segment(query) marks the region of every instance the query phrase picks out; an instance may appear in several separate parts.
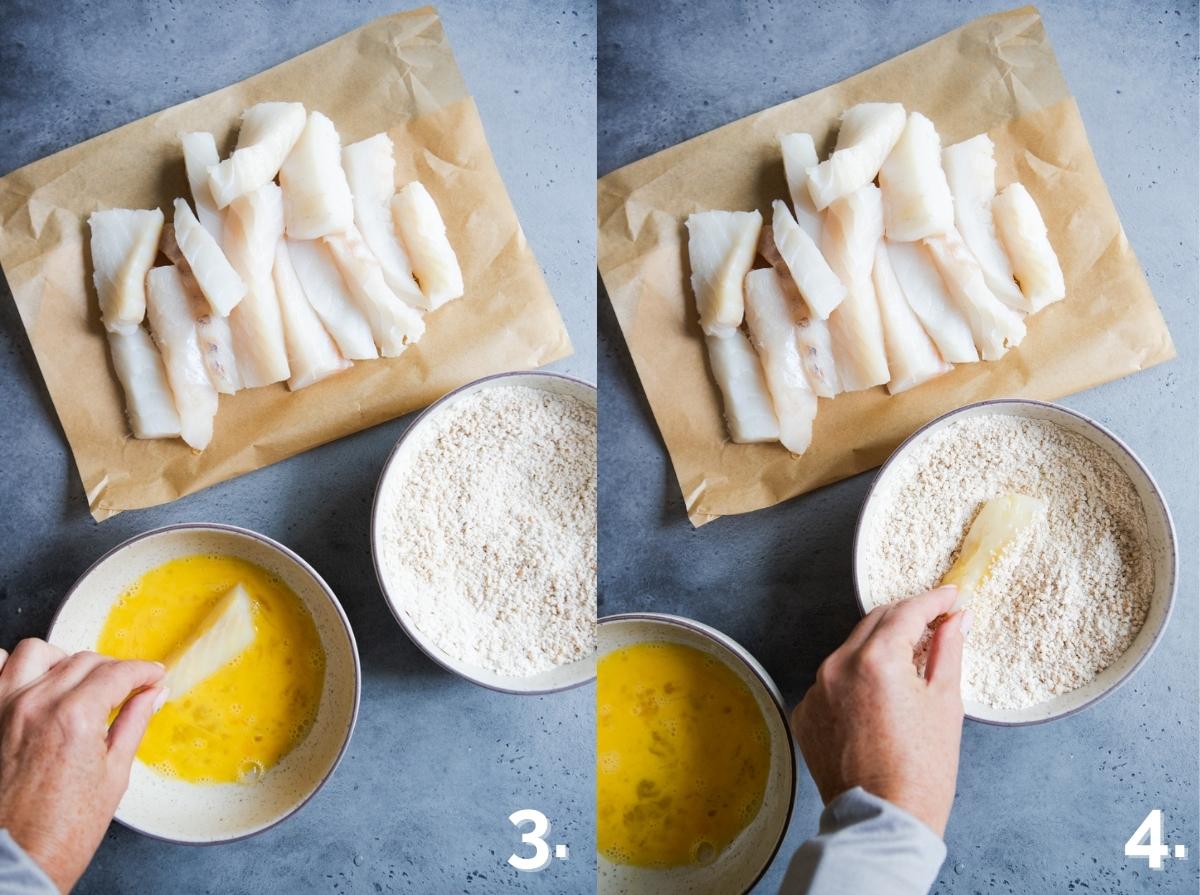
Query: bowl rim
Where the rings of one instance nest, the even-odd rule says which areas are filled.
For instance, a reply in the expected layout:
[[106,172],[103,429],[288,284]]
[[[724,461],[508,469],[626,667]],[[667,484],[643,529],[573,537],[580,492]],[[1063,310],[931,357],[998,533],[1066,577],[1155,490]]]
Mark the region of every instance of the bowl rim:
[[442,406],[469,390],[507,378],[532,376],[566,381],[597,392],[597,386],[581,378],[556,372],[533,370],[513,370],[488,375],[472,381],[450,391],[421,411],[400,435],[386,457],[377,480],[370,513],[370,542],[372,561],[378,586],[385,603],[393,617],[412,643],[427,657],[443,669],[473,684],[495,692],[521,696],[538,696],[567,691],[586,685],[595,679],[594,665],[592,673],[583,679],[555,687],[531,689],[519,689],[482,681],[448,664],[423,640],[423,636],[403,616],[386,584],[379,551],[380,515],[380,497],[384,484],[401,448],[422,423]]
[[151,537],[176,531],[199,530],[229,533],[259,541],[288,558],[314,579],[333,607],[348,638],[353,665],[354,694],[352,712],[342,743],[334,760],[320,780],[303,799],[270,823],[255,830],[234,836],[208,840],[179,839],[146,830],[130,822],[114,816],[115,821],[128,829],[152,839],[173,844],[201,847],[222,845],[242,841],[269,831],[295,815],[310,802],[332,777],[347,753],[358,719],[361,696],[361,662],[354,632],[344,609],[331,588],[319,573],[297,553],[271,537],[244,527],[223,523],[185,522],[162,526],[139,533],[112,547],[89,565],[77,578],[65,594],[47,629],[47,640],[51,636],[62,612],[82,584],[101,564],[133,544]]
[[[795,740],[791,729],[789,715],[784,705],[781,692],[769,673],[746,647],[731,636],[714,627],[690,618],[674,614],[648,611],[618,613],[600,617],[597,622],[598,629],[606,624],[625,621],[646,621],[684,629],[700,635],[722,647],[736,658],[763,687],[769,695],[783,725],[789,746],[790,772],[791,783],[785,815],[776,842],[757,874],[742,891],[741,895],[748,895],[763,878],[776,859],[786,838],[794,814],[798,773]],[[597,661],[599,658],[599,635],[597,641]]]
[[1023,398],[999,398],[979,401],[960,406],[936,417],[923,425],[901,442],[878,469],[862,502],[856,523],[852,547],[852,575],[856,605],[861,617],[867,614],[858,568],[866,511],[887,469],[904,453],[911,443],[933,427],[954,416],[979,408],[1006,405],[1022,405],[1043,409],[1047,408],[1074,418],[1105,435],[1131,460],[1145,478],[1165,520],[1166,545],[1170,556],[1166,611],[1147,648],[1113,684],[1077,706],[1045,717],[1026,720],[1010,721],[984,717],[964,712],[964,717],[974,722],[1000,727],[1025,727],[1056,721],[1084,711],[1115,692],[1127,683],[1153,653],[1164,635],[1173,613],[1177,594],[1179,557],[1176,526],[1168,504],[1158,483],[1150,471],[1128,444],[1111,430],[1086,414],[1054,402]]

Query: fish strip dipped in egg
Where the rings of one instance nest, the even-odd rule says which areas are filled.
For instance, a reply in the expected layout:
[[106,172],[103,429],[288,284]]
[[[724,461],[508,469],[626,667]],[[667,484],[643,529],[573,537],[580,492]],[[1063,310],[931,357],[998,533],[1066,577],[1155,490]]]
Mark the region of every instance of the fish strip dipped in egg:
[[905,109],[900,103],[860,103],[843,112],[835,150],[830,157],[807,171],[809,191],[817,211],[824,210],[833,202],[872,182],[905,128],[906,120]]
[[752,343],[757,350],[779,426],[779,441],[794,454],[803,454],[811,443],[813,422],[817,413],[818,401],[806,374],[797,341],[794,308],[780,283],[780,277],[772,267],[750,271],[745,280],[746,320]]
[[144,210],[108,209],[92,213],[88,219],[94,283],[98,296],[102,322],[109,332],[132,333],[145,318],[146,304],[145,278],[156,257],[165,217],[160,209]]
[[239,197],[249,194],[273,181],[306,126],[307,117],[303,104],[294,102],[264,102],[251,107],[243,112],[237,145],[230,157],[208,168],[209,188],[218,208],[224,209]]
[[943,166],[953,195],[955,224],[960,234],[982,269],[985,281],[995,296],[1011,308],[1023,313],[1031,311],[1031,304],[1016,285],[1010,260],[997,235],[993,217],[993,201],[996,197],[994,144],[985,133],[943,149]]

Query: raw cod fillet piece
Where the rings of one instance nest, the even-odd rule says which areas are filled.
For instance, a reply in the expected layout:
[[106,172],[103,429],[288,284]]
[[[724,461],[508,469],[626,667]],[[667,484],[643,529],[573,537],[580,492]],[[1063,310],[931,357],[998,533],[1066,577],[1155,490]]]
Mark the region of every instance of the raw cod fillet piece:
[[879,181],[882,193],[887,238],[894,241],[913,241],[945,232],[954,225],[954,205],[946,175],[942,168],[941,140],[932,122],[918,112],[911,112],[901,136],[879,170]]
[[1015,493],[1009,493],[988,500],[975,518],[965,538],[957,559],[941,581],[943,585],[956,584],[958,591],[955,609],[969,605],[975,593],[990,577],[995,564],[1027,528],[1039,523],[1045,514],[1045,503],[1038,498]]
[[346,175],[342,168],[340,138],[333,123],[320,112],[312,111],[309,115],[304,129],[279,170],[279,181],[283,190],[286,232],[291,239],[313,239],[330,234],[344,232],[354,221],[353,203]]
[[274,179],[306,126],[306,112],[302,103],[286,102],[264,102],[251,107],[243,112],[237,145],[230,157],[207,169],[210,190],[218,208],[225,208],[236,199],[263,187]]
[[281,189],[276,184],[269,183],[237,199],[230,205],[226,223],[226,252],[228,259],[247,287],[247,294],[229,316],[239,373],[244,387],[259,387],[288,379],[290,375],[281,314],[272,276],[276,246],[283,233],[284,221]]
[[779,427],[779,440],[792,454],[803,454],[811,443],[813,422],[817,413],[818,401],[806,374],[797,342],[794,309],[780,283],[775,269],[765,268],[751,271],[745,279],[745,312],[751,340],[758,353]]
[[706,340],[711,367],[724,400],[724,414],[732,441],[739,443],[770,442],[779,440],[780,429],[759,357],[741,329],[735,329],[725,336],[707,335]]
[[811,386],[818,397],[831,398],[842,392],[842,387],[834,356],[831,337],[827,323],[816,316],[804,301],[775,245],[771,224],[762,228],[758,252],[770,264],[777,274],[777,281],[793,306],[796,320],[796,338],[803,364]]
[[945,360],[951,363],[970,363],[980,360],[969,324],[948,291],[927,248],[922,243],[892,242],[888,241],[888,252],[893,271],[908,303]]
[[350,294],[327,246],[322,241],[299,241],[287,240],[289,257],[308,301],[332,337],[343,356],[352,360],[377,358],[379,354],[374,343],[370,325]]
[[955,229],[945,234],[924,240],[950,294],[967,320],[980,355],[985,360],[996,360],[1003,356],[1009,348],[1018,345],[1026,335],[1026,328],[1020,316],[997,299],[986,286],[981,267]]
[[1059,261],[1049,240],[1047,228],[1035,202],[1024,186],[1014,182],[1000,192],[992,204],[995,224],[1002,242],[1006,248],[1016,277],[1033,313],[1066,296],[1065,282]]
[[998,238],[993,220],[992,205],[996,194],[994,144],[986,134],[981,134],[947,148],[942,152],[943,164],[954,200],[955,224],[965,243],[981,266],[985,281],[995,296],[1008,306],[1023,313],[1031,311],[1031,305],[1016,285],[1010,260]]
[[743,280],[751,268],[762,225],[762,217],[758,211],[749,212],[708,211],[691,214],[686,221],[692,287],[702,328],[706,334],[716,336],[727,335],[740,326],[744,315]]
[[776,199],[773,203],[773,217],[771,227],[776,248],[797,288],[810,308],[823,320],[827,318],[846,296],[846,288],[831,268],[815,242],[795,221],[784,202]]
[[906,123],[905,107],[898,103],[863,103],[852,107],[844,112],[834,153],[829,158],[808,170],[808,187],[816,209],[824,210],[833,202],[872,182],[903,131]]
[[190,299],[192,312],[196,322],[197,334],[209,377],[217,391],[222,394],[234,394],[242,387],[236,364],[231,330],[228,319],[213,313],[175,239],[173,224],[165,224],[159,249],[179,270]]
[[367,320],[380,354],[385,357],[397,356],[423,336],[425,328],[420,312],[399,299],[388,287],[384,279],[381,265],[368,248],[356,228],[352,226],[346,233],[324,237],[324,243],[329,249],[350,295]]
[[256,637],[251,599],[243,586],[238,583],[226,593],[195,630],[166,660],[166,672],[158,686],[168,689],[168,701],[176,701],[235,660],[252,645]]
[[883,216],[880,190],[870,183],[831,204],[826,215],[824,255],[848,291],[846,297],[828,319],[843,390],[856,391],[887,383],[890,379],[880,312],[871,275],[877,245],[883,236]]
[[818,159],[813,138],[807,133],[784,134],[780,139],[786,179],[796,221],[818,247],[823,243],[823,222],[821,213],[814,204],[808,185],[808,169],[818,166]]
[[355,224],[368,246],[382,265],[386,283],[400,298],[419,308],[426,309],[428,302],[422,294],[413,276],[412,263],[397,235],[389,204],[395,193],[395,167],[392,142],[386,133],[381,133],[343,148],[342,161],[353,198]]
[[433,199],[421,183],[413,181],[401,188],[391,200],[391,206],[395,228],[412,264],[412,269],[429,310],[436,309],[449,301],[462,297],[464,290],[463,276],[455,253],[446,235],[445,224]]
[[246,287],[212,236],[200,223],[184,199],[179,198],[174,201],[173,229],[175,241],[186,260],[190,271],[212,309],[219,316],[226,317],[246,294]]
[[203,132],[180,133],[187,177],[196,215],[201,224],[210,234],[219,246],[224,242],[224,214],[217,206],[209,185],[208,169],[219,164],[220,160],[214,137],[211,133]]
[[131,333],[142,323],[146,310],[145,277],[156,257],[164,219],[161,209],[144,210],[110,209],[91,213],[88,222],[91,233],[90,244],[93,268],[93,280],[98,296],[101,315],[105,328],[110,332]]
[[108,338],[115,371],[125,395],[127,416],[134,436],[140,439],[173,438],[180,435],[181,426],[173,395],[167,380],[162,358],[146,329],[139,325],[128,333],[110,332]]
[[213,432],[213,421],[218,408],[218,394],[209,377],[200,346],[190,298],[179,270],[171,265],[151,269],[147,276],[147,315],[152,335],[161,352],[167,377],[179,416],[181,437],[192,449],[203,450],[210,443]]
[[349,368],[352,364],[342,356],[308,301],[292,264],[287,241],[282,238],[277,246],[273,274],[283,320],[291,377],[288,381],[289,390],[295,391]]
[[887,386],[890,394],[899,394],[949,371],[952,367],[943,360],[907,301],[895,274],[890,260],[887,240],[881,240],[877,246],[873,277],[883,325],[889,370],[892,377]]

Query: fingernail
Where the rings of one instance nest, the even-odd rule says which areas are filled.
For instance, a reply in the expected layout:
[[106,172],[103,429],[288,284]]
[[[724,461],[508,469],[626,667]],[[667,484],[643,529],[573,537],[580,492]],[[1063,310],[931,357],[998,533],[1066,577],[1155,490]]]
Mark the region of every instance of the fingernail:
[[957,585],[953,584],[941,584],[936,590],[943,591],[950,591],[957,592]]
[[157,661],[152,662],[161,669],[165,671],[165,664],[161,662]]
[[170,693],[169,689],[165,688],[161,688],[152,708],[153,713],[157,713],[163,706],[169,697]]
[[969,609],[964,609],[962,613],[961,629],[964,637],[970,632],[973,621],[973,612]]

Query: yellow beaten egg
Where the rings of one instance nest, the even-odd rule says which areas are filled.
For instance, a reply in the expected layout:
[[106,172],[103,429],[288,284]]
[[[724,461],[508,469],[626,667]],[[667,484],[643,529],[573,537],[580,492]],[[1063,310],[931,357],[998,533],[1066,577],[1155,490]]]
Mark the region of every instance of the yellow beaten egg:
[[730,668],[714,657],[692,647],[668,643],[640,643],[603,656],[597,667],[597,838],[599,853],[616,864],[667,868],[712,863],[753,820],[762,805],[770,764],[770,740],[765,721],[752,693]]
[[315,624],[298,597],[272,573],[239,558],[215,555],[195,555],[172,560],[144,574],[117,602],[107,618],[96,651],[116,657],[162,661],[193,632],[230,588],[241,583],[252,598],[255,642],[230,663],[179,698],[171,700],[152,718],[137,758],[161,772],[194,783],[253,783],[284,757],[306,736],[316,716],[324,684],[325,658]]

